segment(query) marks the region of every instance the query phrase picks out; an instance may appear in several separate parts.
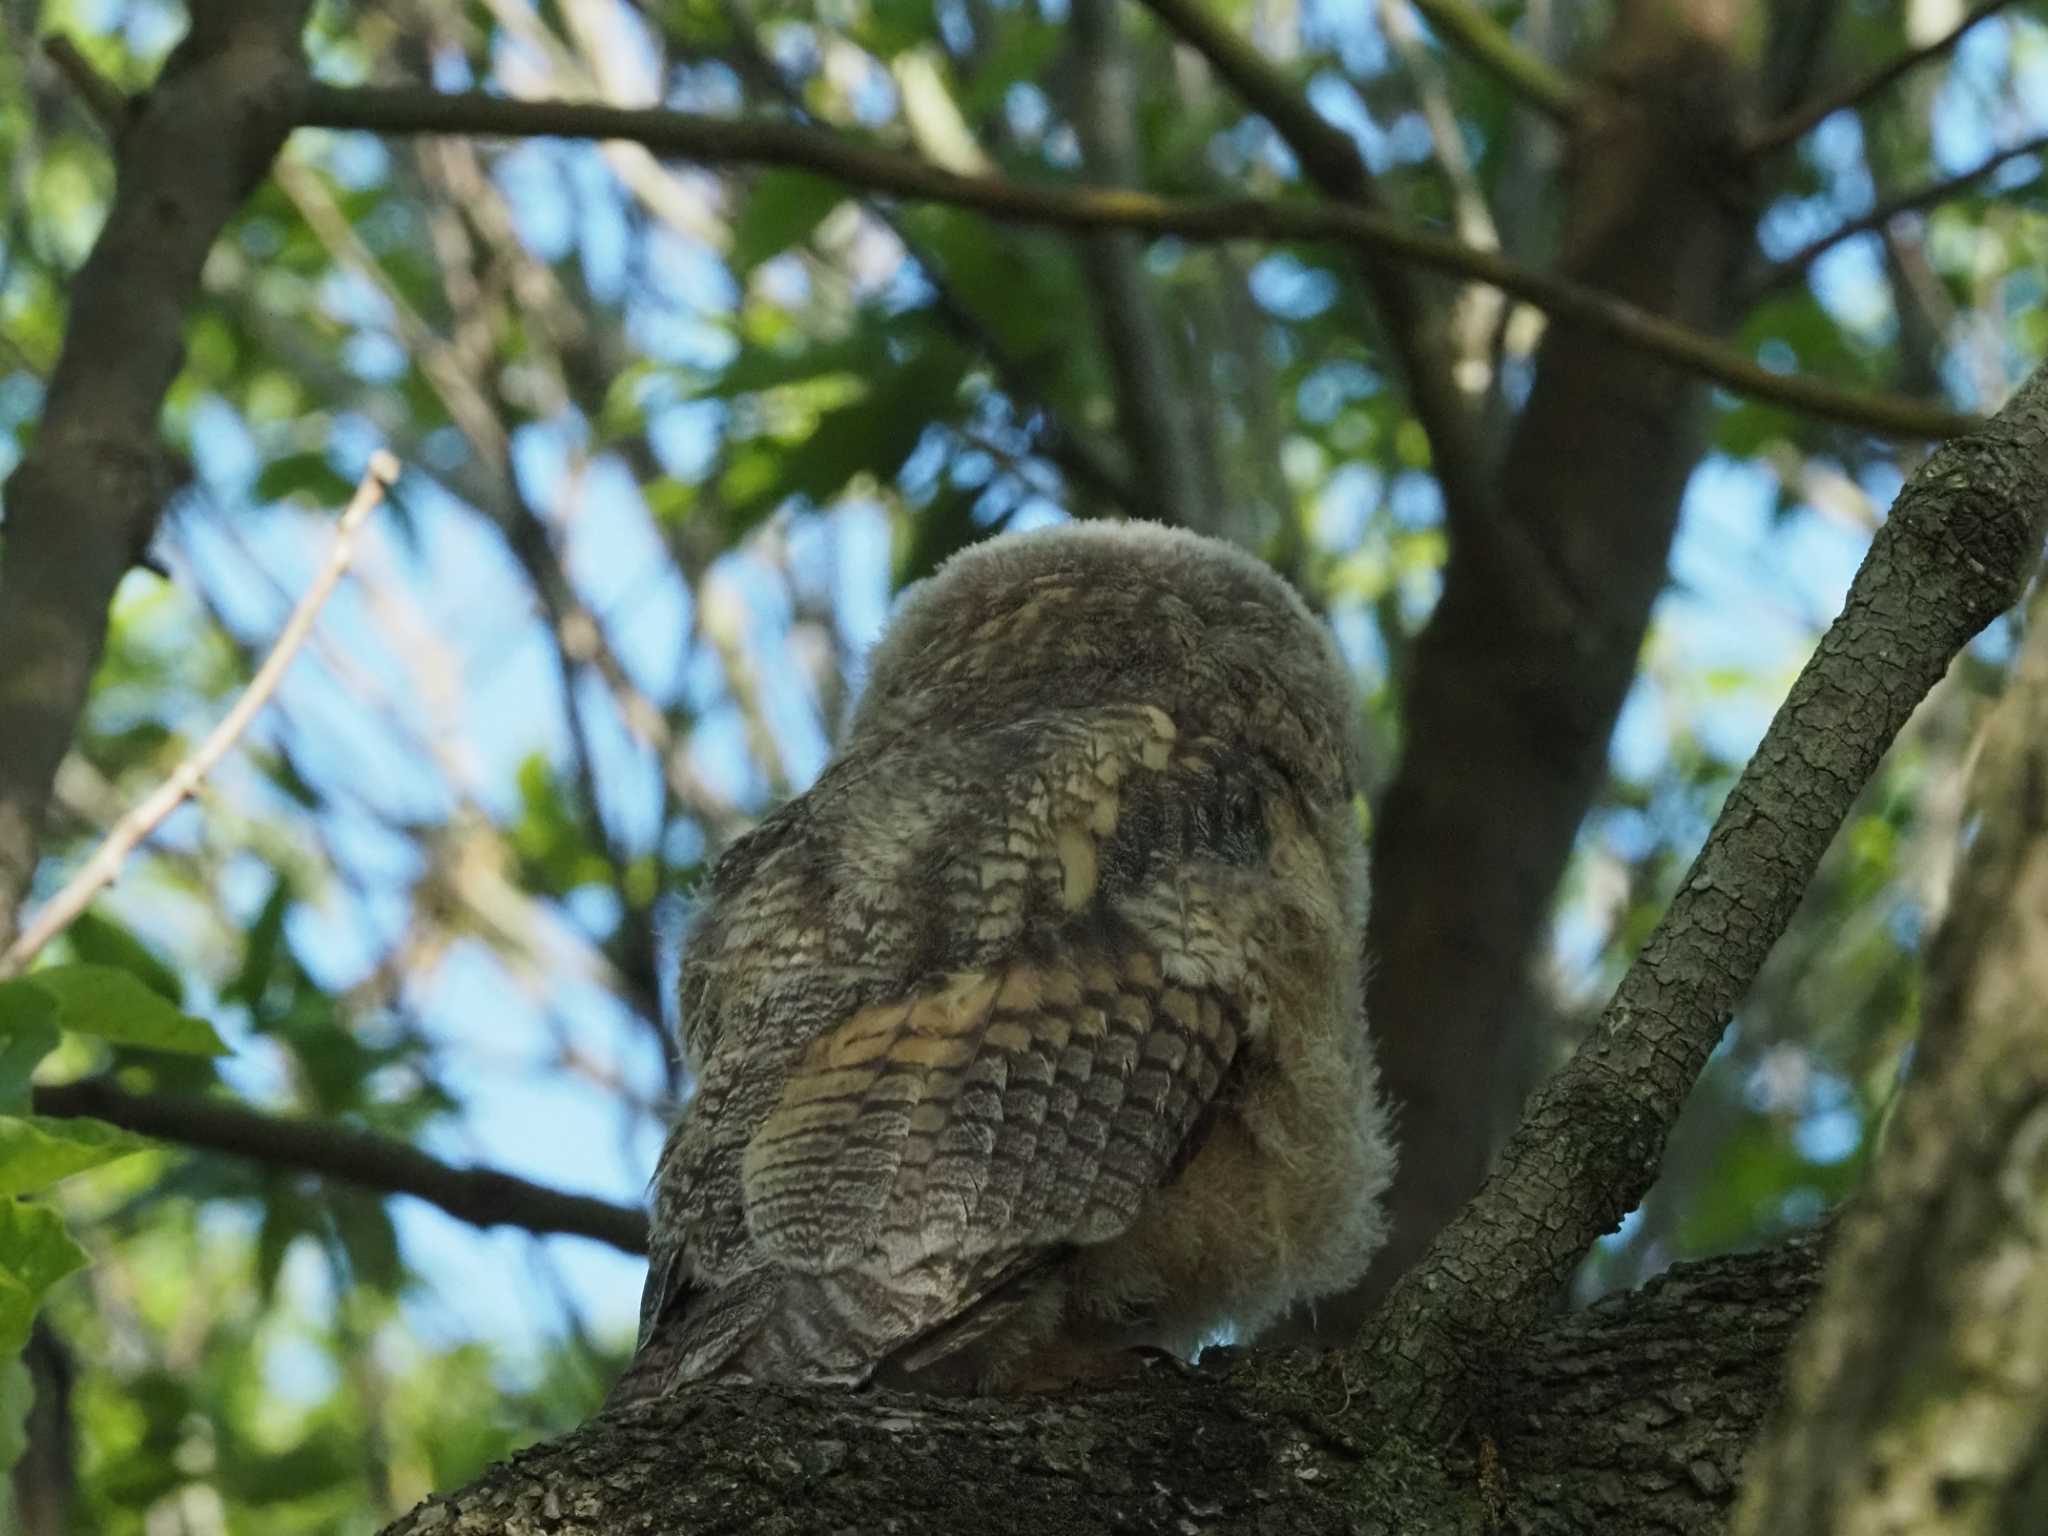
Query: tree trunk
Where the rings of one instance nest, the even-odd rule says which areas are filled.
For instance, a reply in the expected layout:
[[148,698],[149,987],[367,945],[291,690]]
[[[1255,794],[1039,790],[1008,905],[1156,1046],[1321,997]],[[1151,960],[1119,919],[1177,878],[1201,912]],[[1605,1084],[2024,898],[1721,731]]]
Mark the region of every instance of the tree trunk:
[[[1406,1270],[1483,1178],[1497,1129],[1542,1064],[1523,1039],[1535,1022],[1527,975],[1578,829],[1604,775],[1609,739],[1635,670],[1688,479],[1702,452],[1704,387],[1697,378],[1570,322],[1552,320],[1539,347],[1530,395],[1512,430],[1485,520],[1453,524],[1442,598],[1416,648],[1404,691],[1405,754],[1376,820],[1369,1012],[1389,1093],[1403,1106],[1403,1167],[1390,1201],[1394,1236],[1357,1298],[1322,1315],[1326,1331],[1350,1332],[1385,1285]],[[1740,7],[1694,3],[1622,7],[1575,124],[1560,273],[1706,332],[1722,327],[1746,248],[1750,217],[1719,188],[1748,92],[1727,17]]]

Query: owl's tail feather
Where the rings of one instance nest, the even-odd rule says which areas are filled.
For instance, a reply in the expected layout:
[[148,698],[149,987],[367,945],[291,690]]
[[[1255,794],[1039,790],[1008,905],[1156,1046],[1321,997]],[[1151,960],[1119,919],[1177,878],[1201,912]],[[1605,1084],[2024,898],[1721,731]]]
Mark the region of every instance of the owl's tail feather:
[[684,1384],[735,1371],[736,1358],[782,1304],[788,1276],[780,1270],[765,1266],[707,1290],[684,1290],[669,1299],[607,1397],[605,1407],[609,1409],[669,1394]]
[[[881,1362],[875,1376],[878,1384],[921,1391],[980,1390],[991,1363],[989,1349],[968,1349],[985,1342],[1030,1305],[1044,1311],[1048,1299],[1056,1311],[1062,1287],[1046,1284],[1046,1270],[1064,1255],[1064,1250],[1045,1250],[1016,1258],[990,1278],[979,1298],[963,1310],[908,1340]],[[1044,1329],[1029,1329],[1035,1335]]]
[[[1056,1249],[1012,1259],[977,1284],[957,1275],[910,1274],[883,1278],[857,1268],[807,1276],[768,1265],[707,1290],[683,1291],[670,1298],[606,1401],[609,1408],[666,1395],[690,1383],[717,1378],[857,1387],[875,1376],[883,1385],[916,1390],[978,1390],[1001,1348],[1002,1328],[1035,1302],[1057,1307],[1058,1286],[1045,1286],[1044,1270],[1060,1256]],[[960,1311],[934,1316],[934,1304],[964,1291],[979,1295]],[[1034,1338],[1046,1329],[1026,1329]]]

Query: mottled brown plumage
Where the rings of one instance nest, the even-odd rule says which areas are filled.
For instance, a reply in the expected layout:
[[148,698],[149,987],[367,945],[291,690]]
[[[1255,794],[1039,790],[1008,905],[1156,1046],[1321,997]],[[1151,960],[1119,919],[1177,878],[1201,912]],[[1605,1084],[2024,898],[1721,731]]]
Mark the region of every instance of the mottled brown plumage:
[[1223,1328],[1252,1331],[1290,1304],[1344,1287],[1382,1240],[1379,1203],[1393,1160],[1360,1010],[1359,947],[1367,888],[1353,799],[1352,692],[1325,632],[1267,567],[1214,541],[1146,525],[1094,525],[1005,537],[963,553],[911,597],[881,646],[841,754],[814,786],[733,846],[712,874],[682,960],[683,1043],[698,1091],[660,1159],[639,1353],[614,1394],[625,1401],[708,1377],[989,1387],[1057,1382],[1130,1343],[1188,1350]]

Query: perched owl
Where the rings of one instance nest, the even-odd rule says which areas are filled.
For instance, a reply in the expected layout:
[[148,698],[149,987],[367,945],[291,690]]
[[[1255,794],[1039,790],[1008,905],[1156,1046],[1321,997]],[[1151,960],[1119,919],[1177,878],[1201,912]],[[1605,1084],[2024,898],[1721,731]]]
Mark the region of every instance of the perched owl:
[[639,1349],[613,1397],[626,1402],[707,1377],[987,1390],[1075,1380],[1139,1343],[1187,1352],[1226,1327],[1249,1333],[1290,1304],[1352,1283],[1380,1243],[1393,1154],[1362,1015],[1359,948],[1368,890],[1354,807],[1353,695],[1328,635],[1270,569],[1225,544],[1160,526],[1089,524],[1003,537],[961,553],[910,598],[879,648],[842,752],[811,788],[734,845],[715,867],[683,952],[682,1040],[698,1089],[659,1161]]

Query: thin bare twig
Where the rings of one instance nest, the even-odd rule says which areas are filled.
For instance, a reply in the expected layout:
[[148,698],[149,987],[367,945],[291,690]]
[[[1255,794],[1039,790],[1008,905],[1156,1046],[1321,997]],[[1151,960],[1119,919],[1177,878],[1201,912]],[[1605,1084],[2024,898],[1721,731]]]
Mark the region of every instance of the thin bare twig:
[[592,104],[522,102],[476,93],[314,86],[304,93],[297,119],[301,125],[395,133],[438,133],[633,139],[657,150],[706,163],[776,164],[813,170],[874,191],[972,208],[1002,219],[1073,229],[1125,229],[1202,241],[1245,239],[1327,241],[1490,284],[1536,305],[1560,319],[1588,326],[1685,367],[1740,394],[1890,437],[1925,440],[1971,431],[1982,418],[1886,394],[1846,391],[1803,376],[1774,373],[1709,337],[1593,288],[1535,270],[1355,206],[1251,198],[1180,199],[1127,189],[1088,189],[957,174],[847,136],[779,122],[738,121],[680,112],[613,108]]
[[1569,125],[1577,109],[1579,89],[1546,61],[1516,44],[1507,31],[1469,0],[1409,0],[1437,34],[1493,74],[1532,107],[1562,125]]
[[1906,51],[1861,76],[1794,109],[1753,133],[1743,145],[1743,155],[1755,158],[1773,153],[1798,139],[1833,113],[1855,105],[1880,91],[1919,64],[1950,49],[1964,33],[2008,4],[2010,0],[1977,0],[1951,30],[1926,44]]
[[[1378,13],[1382,31],[1399,54],[1436,149],[1435,163],[1453,212],[1453,227],[1460,239],[1473,248],[1500,252],[1503,246],[1485,193],[1475,173],[1447,78],[1436,55],[1424,46],[1417,17],[1425,8],[1411,0],[1379,0]],[[1509,307],[1500,291],[1475,287],[1459,295],[1446,331],[1453,351],[1452,377],[1462,393],[1476,401],[1489,394],[1497,376],[1491,343]]]
[[[1102,442],[1064,413],[1035,369],[1009,349],[971,305],[939,261],[914,234],[906,219],[856,189],[857,205],[892,234],[932,288],[936,317],[990,366],[1004,394],[1018,403],[1025,417],[1034,418],[1040,451],[1078,488],[1084,488],[1105,503],[1133,515],[1141,512],[1141,502],[1125,466],[1117,460],[1113,444]],[[817,124],[801,93],[765,49],[741,0],[721,0],[721,12],[734,38],[743,76],[756,81],[802,124]]]
[[268,656],[227,714],[157,789],[119,820],[83,867],[35,916],[0,958],[0,979],[20,973],[41,949],[69,926],[104,888],[113,883],[130,853],[188,796],[225,755],[270,698],[311,631],[317,615],[350,563],[355,535],[400,473],[397,459],[380,450],[372,454],[368,468],[334,530],[325,562],[288,618]]
[[[1145,270],[1143,240],[1126,232],[1103,232],[1084,237],[1077,243],[1115,394],[1117,426],[1128,445],[1136,479],[1158,516],[1213,532],[1220,508],[1209,506],[1203,460],[1219,446],[1197,432],[1192,392],[1177,368],[1171,333],[1159,310],[1156,289]],[[1068,114],[1082,148],[1084,178],[1096,185],[1136,185],[1142,172],[1136,117],[1139,95],[1136,60],[1121,27],[1118,0],[1070,0],[1069,13],[1072,73]]]
[[1834,246],[1862,234],[1883,229],[1902,214],[1934,207],[1985,179],[2015,159],[2048,152],[2048,134],[2042,134],[1990,155],[1968,170],[1915,187],[1883,200],[1864,214],[1809,242],[1787,257],[1764,270],[1756,280],[1754,292],[1761,296],[1800,281],[1813,263]]
[[75,92],[110,139],[116,138],[127,126],[130,114],[129,97],[94,67],[66,34],[58,33],[45,38],[43,44],[45,54]]
[[108,605],[124,573],[144,554],[180,468],[160,436],[162,402],[184,358],[184,322],[216,235],[242,205],[283,140],[305,67],[300,41],[308,0],[274,0],[258,7],[221,0],[190,0],[190,26],[115,146],[115,192],[89,257],[68,283],[69,318],[34,437],[6,480],[7,548],[0,583],[0,911],[0,946],[12,940],[38,861],[41,826],[55,775],[72,741],[104,644]]
[[92,1117],[163,1140],[330,1178],[380,1193],[412,1196],[478,1226],[509,1225],[535,1232],[584,1236],[633,1254],[645,1252],[646,1216],[639,1209],[553,1189],[493,1169],[454,1166],[390,1137],[322,1121],[294,1120],[211,1098],[133,1093],[101,1077],[34,1088],[34,1108],[39,1115]]
[[[1474,413],[1453,382],[1438,298],[1393,250],[1362,243],[1354,247],[1389,348],[1397,360],[1410,407],[1431,445],[1432,469],[1444,501],[1446,521],[1455,529],[1490,522],[1498,508],[1485,475]],[[1266,119],[1298,161],[1307,179],[1331,198],[1369,217],[1385,217],[1385,207],[1375,180],[1351,137],[1321,114],[1296,82],[1199,0],[1141,0],[1145,6],[1174,37],[1198,54],[1250,109]]]

